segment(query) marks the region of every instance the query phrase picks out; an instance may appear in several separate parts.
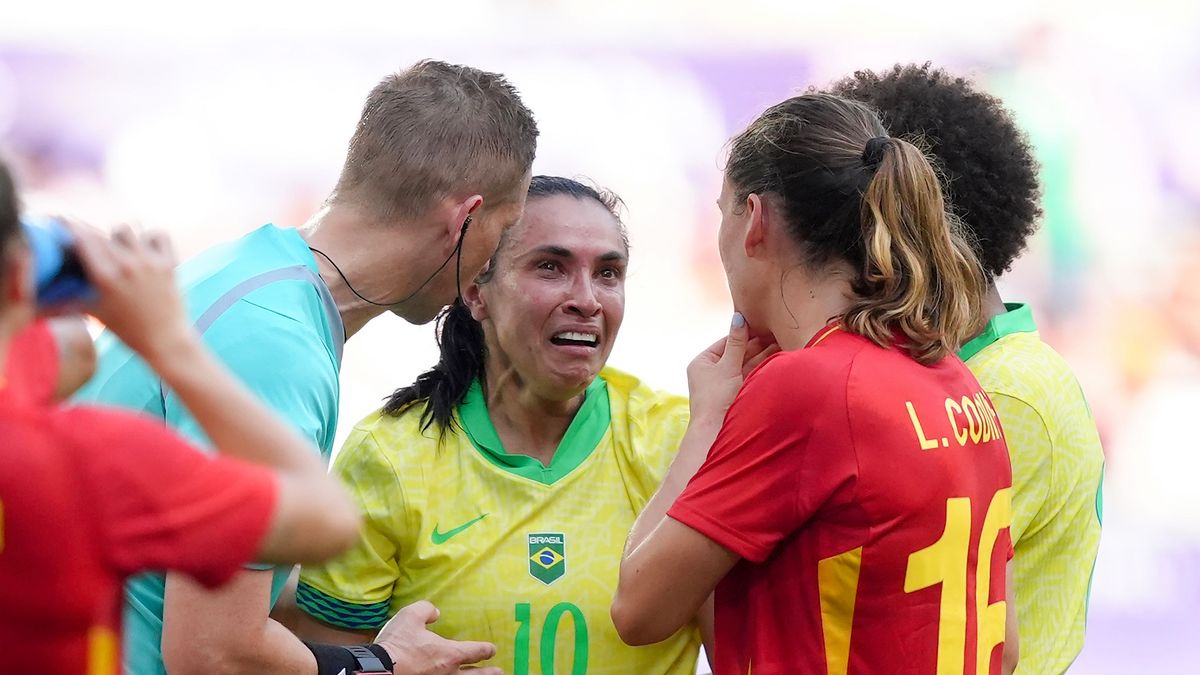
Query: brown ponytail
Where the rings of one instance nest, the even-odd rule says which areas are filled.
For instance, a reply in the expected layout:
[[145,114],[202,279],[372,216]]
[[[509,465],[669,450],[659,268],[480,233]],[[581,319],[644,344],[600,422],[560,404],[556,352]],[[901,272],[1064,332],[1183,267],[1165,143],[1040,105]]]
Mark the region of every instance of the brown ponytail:
[[982,271],[956,220],[947,212],[937,175],[923,153],[909,142],[889,137],[878,118],[863,104],[827,94],[808,94],[789,99],[769,109],[732,141],[726,175],[740,203],[751,193],[778,196],[789,234],[799,244],[809,267],[817,269],[836,260],[845,260],[857,273],[851,283],[858,300],[842,318],[846,328],[886,347],[900,334],[904,348],[919,362],[929,364],[957,350],[960,344],[976,332],[981,321],[984,280]]
[[917,361],[928,364],[956,351],[961,344],[978,331],[984,285],[983,271],[954,218],[948,215],[937,176],[921,150],[901,139],[888,139],[883,146],[881,161],[863,195],[861,213],[865,257],[854,289],[861,299],[843,317],[846,327],[880,344],[889,344],[896,329],[908,339],[907,349]]

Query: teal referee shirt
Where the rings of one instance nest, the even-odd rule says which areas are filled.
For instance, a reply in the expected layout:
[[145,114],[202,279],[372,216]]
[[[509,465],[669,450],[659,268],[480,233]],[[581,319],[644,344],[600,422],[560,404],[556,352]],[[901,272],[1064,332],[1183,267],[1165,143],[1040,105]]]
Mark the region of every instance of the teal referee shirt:
[[[339,374],[344,328],[331,295],[318,274],[315,259],[297,231],[266,225],[238,240],[215,247],[181,265],[176,273],[192,319],[205,344],[247,387],[318,447],[327,462],[332,450],[338,418]],[[140,411],[157,418],[206,448],[210,442],[183,405],[138,356],[107,331],[98,340],[99,363],[96,375],[79,394],[78,399]],[[142,574],[127,582],[123,631],[125,672],[133,675],[165,675],[161,652],[164,581],[163,574]],[[256,569],[274,569],[270,602],[275,604],[291,569],[251,566]]]

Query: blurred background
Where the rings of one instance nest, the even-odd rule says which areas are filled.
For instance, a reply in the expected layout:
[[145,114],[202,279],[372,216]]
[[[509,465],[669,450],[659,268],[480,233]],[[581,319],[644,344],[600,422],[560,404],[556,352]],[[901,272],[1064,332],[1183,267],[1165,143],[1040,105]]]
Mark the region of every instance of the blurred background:
[[[1042,165],[1046,217],[1027,253],[1000,285],[1006,299],[1031,302],[1043,335],[1075,368],[1100,424],[1107,457],[1104,540],[1095,574],[1087,645],[1073,673],[1196,673],[1191,644],[1200,633],[1200,436],[1188,420],[1200,420],[1200,46],[1200,3],[1143,0],[1136,10],[1110,13],[1089,4],[1020,0],[983,4],[941,0],[905,3],[681,0],[582,2],[562,0],[470,0],[426,4],[349,0],[305,10],[288,1],[215,0],[190,4],[118,0],[102,3],[43,2],[8,8],[0,25],[0,151],[16,168],[27,208],[73,214],[94,222],[132,221],[170,230],[185,256],[269,222],[298,227],[320,204],[333,184],[365,94],[382,76],[428,56],[506,73],[536,114],[542,132],[535,172],[587,177],[623,196],[633,245],[626,320],[610,363],[665,389],[686,392],[684,369],[691,356],[724,333],[731,307],[714,245],[723,143],[766,107],[809,85],[822,85],[857,69],[928,60],[969,77],[1006,101],[1034,142]],[[341,436],[389,392],[435,361],[432,330],[386,316],[352,339],[344,357]]]

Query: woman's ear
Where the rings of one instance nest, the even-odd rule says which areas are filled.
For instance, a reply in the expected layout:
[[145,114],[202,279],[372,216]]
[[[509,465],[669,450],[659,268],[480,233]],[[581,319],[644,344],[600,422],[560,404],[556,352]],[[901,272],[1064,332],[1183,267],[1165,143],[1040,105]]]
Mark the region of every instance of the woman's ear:
[[748,258],[757,258],[762,256],[764,249],[764,243],[767,237],[767,229],[769,225],[768,214],[766,208],[766,202],[757,193],[752,193],[747,196],[744,206],[747,212],[748,223],[744,240],[744,249]]
[[482,294],[480,285],[477,283],[471,283],[463,289],[463,300],[470,312],[473,320],[481,322],[488,317],[486,301]]

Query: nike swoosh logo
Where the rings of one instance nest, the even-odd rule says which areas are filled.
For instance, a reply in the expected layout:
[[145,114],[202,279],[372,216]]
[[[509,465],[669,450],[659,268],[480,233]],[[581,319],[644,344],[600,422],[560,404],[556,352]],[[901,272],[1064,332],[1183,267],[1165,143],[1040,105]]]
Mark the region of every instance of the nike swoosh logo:
[[485,513],[457,527],[443,533],[438,531],[438,526],[436,523],[431,535],[431,540],[434,545],[440,545],[469,528],[484,518],[489,514]]

